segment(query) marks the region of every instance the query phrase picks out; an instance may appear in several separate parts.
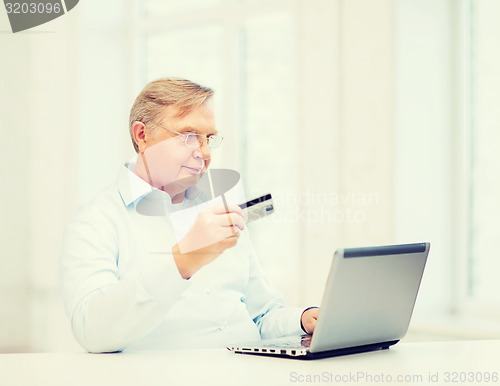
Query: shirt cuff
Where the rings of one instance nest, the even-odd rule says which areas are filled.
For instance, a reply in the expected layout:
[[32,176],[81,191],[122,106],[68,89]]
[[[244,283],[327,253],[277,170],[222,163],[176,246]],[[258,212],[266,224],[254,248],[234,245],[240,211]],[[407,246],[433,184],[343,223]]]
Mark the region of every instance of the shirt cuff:
[[287,309],[289,313],[288,316],[288,326],[285,335],[301,335],[303,334],[301,326],[302,326],[301,320],[301,316],[303,312],[302,308],[298,307],[287,307],[284,309]]

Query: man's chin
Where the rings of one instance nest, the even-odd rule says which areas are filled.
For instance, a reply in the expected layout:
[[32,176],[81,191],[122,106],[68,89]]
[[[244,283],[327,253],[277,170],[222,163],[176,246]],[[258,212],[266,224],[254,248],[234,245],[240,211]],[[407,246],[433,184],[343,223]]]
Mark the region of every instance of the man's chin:
[[190,187],[196,185],[199,181],[203,174],[201,173],[199,174],[191,175],[184,177],[169,184],[163,186],[163,190],[168,191],[185,190]]

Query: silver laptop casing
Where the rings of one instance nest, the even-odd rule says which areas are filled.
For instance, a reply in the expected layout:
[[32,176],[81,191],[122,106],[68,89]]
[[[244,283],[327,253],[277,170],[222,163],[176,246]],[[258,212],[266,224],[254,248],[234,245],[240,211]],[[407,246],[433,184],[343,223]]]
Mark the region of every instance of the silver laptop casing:
[[310,358],[337,355],[386,348],[398,342],[407,332],[430,247],[430,243],[409,244],[362,248],[340,249],[335,252],[323,297],[314,333],[309,343],[300,337],[292,337],[261,341],[256,344],[238,345],[229,346],[228,349],[240,353],[245,353]]

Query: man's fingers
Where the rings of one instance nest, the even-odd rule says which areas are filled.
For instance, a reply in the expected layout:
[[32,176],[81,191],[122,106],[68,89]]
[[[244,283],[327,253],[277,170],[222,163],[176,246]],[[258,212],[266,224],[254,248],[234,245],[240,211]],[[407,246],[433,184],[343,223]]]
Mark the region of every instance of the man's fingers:
[[235,213],[239,214],[242,218],[244,216],[242,210],[238,205],[227,203],[226,205],[222,204],[214,205],[213,210],[214,208],[214,213],[218,214],[231,213]]
[[243,217],[236,213],[223,213],[216,216],[215,217],[215,221],[214,225],[216,225],[224,227],[233,227],[238,228],[242,231],[244,229],[245,225]]
[[230,226],[225,228],[224,229],[222,233],[224,239],[230,238],[232,237],[236,238],[236,240],[238,239],[240,235],[240,231],[239,228]]
[[227,214],[229,223],[226,225],[229,226],[237,227],[241,230],[243,230],[245,226],[244,219],[243,217],[236,213],[229,213]]
[[231,235],[224,239],[218,242],[218,243],[222,248],[223,250],[234,247],[237,243],[239,236],[239,232],[235,235],[231,234]]
[[310,326],[309,329],[310,333],[314,332],[315,326],[316,328],[317,320],[314,318],[312,318],[310,322]]
[[304,324],[304,327],[307,333],[311,334],[313,333],[316,326],[317,320],[317,319],[313,317],[309,317],[303,324]]

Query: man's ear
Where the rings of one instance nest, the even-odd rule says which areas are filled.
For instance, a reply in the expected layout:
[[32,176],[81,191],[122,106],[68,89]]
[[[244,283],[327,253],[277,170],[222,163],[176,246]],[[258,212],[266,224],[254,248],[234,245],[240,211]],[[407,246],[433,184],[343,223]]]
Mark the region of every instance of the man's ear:
[[143,123],[139,121],[135,121],[132,126],[132,128],[133,138],[138,147],[138,152],[142,152],[147,147],[146,144],[146,127]]

